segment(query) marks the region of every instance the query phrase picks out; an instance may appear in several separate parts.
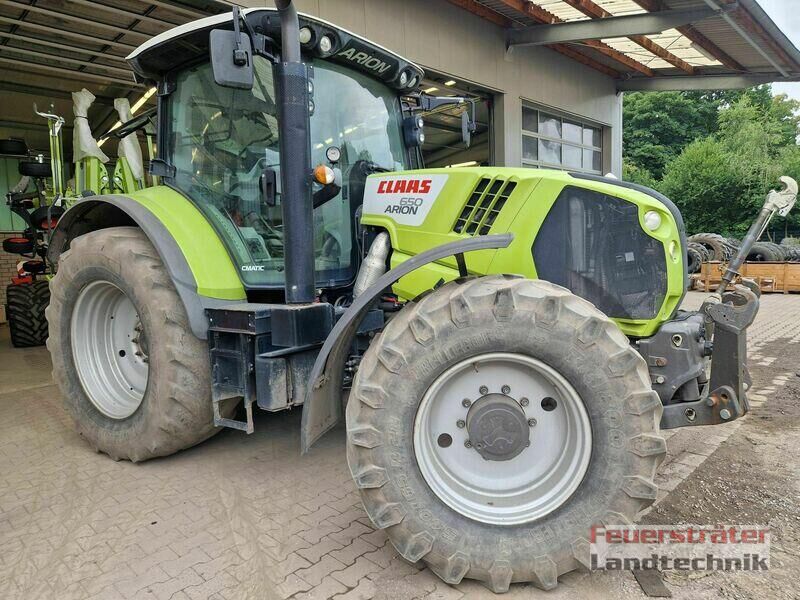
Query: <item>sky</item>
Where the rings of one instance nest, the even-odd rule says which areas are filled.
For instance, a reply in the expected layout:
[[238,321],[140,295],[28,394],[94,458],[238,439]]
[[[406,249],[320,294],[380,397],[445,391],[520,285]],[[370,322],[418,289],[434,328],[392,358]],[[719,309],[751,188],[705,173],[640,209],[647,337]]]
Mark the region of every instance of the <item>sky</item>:
[[[796,46],[800,49],[800,13],[797,0],[757,0],[761,6]],[[800,83],[777,83],[772,85],[774,93],[785,93],[795,99],[800,100]]]

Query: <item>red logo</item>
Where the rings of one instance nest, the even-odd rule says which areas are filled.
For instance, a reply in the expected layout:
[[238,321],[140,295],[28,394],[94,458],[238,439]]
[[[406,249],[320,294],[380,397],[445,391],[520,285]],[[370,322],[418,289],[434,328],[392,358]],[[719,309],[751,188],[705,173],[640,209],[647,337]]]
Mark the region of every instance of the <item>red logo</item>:
[[389,180],[384,179],[379,182],[377,193],[380,194],[416,193],[422,194],[426,194],[430,192],[432,180],[428,179]]

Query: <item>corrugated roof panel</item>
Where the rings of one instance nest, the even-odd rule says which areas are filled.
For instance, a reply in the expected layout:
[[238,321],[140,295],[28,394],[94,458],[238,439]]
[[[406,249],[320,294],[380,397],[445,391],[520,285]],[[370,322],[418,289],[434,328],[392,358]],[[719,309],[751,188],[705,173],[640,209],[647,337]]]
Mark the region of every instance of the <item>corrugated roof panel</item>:
[[585,20],[590,18],[561,0],[540,0],[532,2],[532,3],[537,5],[565,21]]
[[[572,7],[561,0],[527,0],[536,4],[561,18],[566,21],[585,20],[590,18],[580,11]],[[647,12],[633,0],[594,0],[596,4],[608,12],[616,16],[635,14]]]
[[711,66],[719,66],[723,63],[705,54],[688,38],[675,29],[671,29],[662,33],[647,36],[653,41],[671,52],[691,65],[700,67]]
[[[662,33],[646,36],[655,43],[691,65],[700,67],[719,66],[720,62],[705,55],[692,45],[691,41],[675,29],[671,29]],[[674,65],[651,53],[627,38],[603,39],[610,46],[624,53],[630,57],[653,69],[675,69]],[[561,0],[533,0],[533,3],[566,21],[575,21],[591,19],[587,15]],[[614,16],[620,16],[646,13],[644,9],[632,0],[595,0],[595,4]]]

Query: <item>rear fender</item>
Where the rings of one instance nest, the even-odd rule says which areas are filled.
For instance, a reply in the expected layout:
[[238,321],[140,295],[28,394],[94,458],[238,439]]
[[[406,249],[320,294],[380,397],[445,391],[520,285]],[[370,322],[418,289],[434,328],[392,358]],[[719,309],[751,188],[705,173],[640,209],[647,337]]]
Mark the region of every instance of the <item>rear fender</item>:
[[[119,226],[138,226],[153,244],[168,272],[185,307],[193,334],[200,339],[207,339],[208,321],[204,309],[221,306],[246,297],[234,266],[210,225],[191,203],[172,190],[160,189],[162,194],[176,195],[178,199],[168,198],[169,202],[184,202],[180,209],[183,218],[176,218],[174,207],[157,215],[159,188],[152,188],[129,195],[113,195],[91,196],[81,200],[65,212],[53,232],[48,251],[48,260],[55,266],[62,252],[69,248],[71,240],[92,231]],[[216,254],[214,267],[205,266],[197,248],[206,245],[204,252]],[[220,247],[208,247],[214,245],[215,240]]]
[[341,388],[345,364],[359,325],[365,315],[384,291],[405,275],[431,262],[473,251],[508,247],[513,240],[513,233],[473,237],[442,245],[412,257],[382,276],[358,297],[337,322],[320,350],[312,370],[303,406],[301,430],[301,451],[305,454],[318,439],[337,424],[342,419],[342,395]]

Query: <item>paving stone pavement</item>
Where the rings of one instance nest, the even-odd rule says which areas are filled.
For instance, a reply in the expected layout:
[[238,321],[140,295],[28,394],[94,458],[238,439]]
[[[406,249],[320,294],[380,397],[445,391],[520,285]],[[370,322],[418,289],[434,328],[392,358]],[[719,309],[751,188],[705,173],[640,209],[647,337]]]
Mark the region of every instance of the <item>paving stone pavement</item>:
[[[49,361],[44,349],[11,350],[5,327],[0,332],[0,596],[5,600],[30,599],[87,600],[315,599],[420,598],[450,600],[490,596],[486,589],[471,581],[450,588],[421,565],[404,563],[381,532],[373,529],[360,503],[346,466],[343,430],[332,432],[307,456],[298,455],[300,411],[258,416],[254,435],[227,430],[205,443],[174,456],[136,465],[95,454],[73,431],[49,376]],[[669,453],[659,472],[660,500],[685,478],[739,426],[735,423],[723,427],[667,432]],[[800,341],[800,296],[768,295],[750,332],[751,364],[768,367],[774,358],[763,354],[764,345],[777,340]],[[570,574],[548,598],[643,597],[630,574]],[[759,378],[751,396],[756,405],[793,374],[770,373],[770,379]],[[515,585],[505,598],[530,597],[535,591],[528,585]],[[691,293],[686,305],[698,307],[702,295]]]

